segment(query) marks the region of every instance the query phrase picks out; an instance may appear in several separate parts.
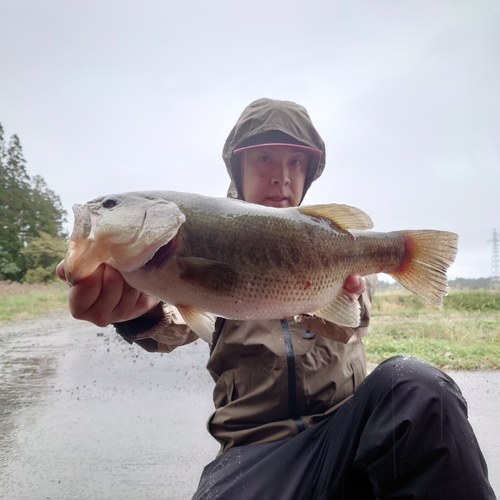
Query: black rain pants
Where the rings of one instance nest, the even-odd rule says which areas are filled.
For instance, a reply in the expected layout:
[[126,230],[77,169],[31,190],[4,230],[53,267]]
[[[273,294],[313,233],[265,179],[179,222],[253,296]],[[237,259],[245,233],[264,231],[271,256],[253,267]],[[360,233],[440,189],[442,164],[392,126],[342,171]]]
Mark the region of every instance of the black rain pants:
[[475,436],[467,418],[467,405],[457,385],[447,374],[417,359],[404,356],[396,356],[385,361],[374,370],[359,387],[351,398],[326,419],[290,439],[261,444],[231,448],[205,467],[193,500],[309,500],[344,499],[348,500],[383,499],[421,499],[479,500],[496,498],[487,478],[487,467]]

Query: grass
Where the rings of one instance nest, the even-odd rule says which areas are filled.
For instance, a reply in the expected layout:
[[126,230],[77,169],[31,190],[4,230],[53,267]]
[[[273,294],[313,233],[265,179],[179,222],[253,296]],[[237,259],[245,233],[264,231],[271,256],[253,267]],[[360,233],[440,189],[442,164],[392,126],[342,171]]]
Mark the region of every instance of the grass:
[[[461,290],[453,291],[446,297],[443,309],[435,309],[427,306],[414,295],[402,289],[398,290],[380,290],[375,293],[372,310],[372,319],[369,333],[364,339],[369,363],[378,363],[396,354],[412,355],[445,369],[500,369],[500,290]],[[0,282],[0,322],[29,319],[54,310],[67,308],[67,285],[61,282],[56,282],[46,285],[33,285],[4,282]]]
[[49,284],[23,284],[12,282],[0,282],[0,323],[8,321],[19,321],[34,318],[46,313],[54,310],[67,308],[67,302],[68,286],[62,282],[57,281]]
[[395,354],[405,354],[415,356],[444,369],[500,369],[500,290],[469,290],[451,291],[444,301],[444,308],[435,309],[425,305],[414,295],[404,290],[377,292],[374,297],[372,312],[372,320],[369,334],[364,338],[369,362],[378,363]]

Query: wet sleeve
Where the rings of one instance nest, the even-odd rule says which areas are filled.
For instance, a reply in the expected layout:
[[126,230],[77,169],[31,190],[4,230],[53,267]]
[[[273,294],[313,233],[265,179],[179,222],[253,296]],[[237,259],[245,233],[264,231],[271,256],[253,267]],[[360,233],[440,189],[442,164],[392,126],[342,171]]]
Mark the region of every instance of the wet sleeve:
[[199,338],[186,324],[176,308],[168,304],[159,303],[157,306],[147,313],[135,319],[113,324],[116,331],[125,340],[130,343],[135,343],[149,352],[171,352],[177,347],[191,343]]
[[295,318],[300,325],[315,334],[324,336],[343,343],[349,343],[358,340],[364,336],[368,331],[371,314],[372,297],[375,291],[378,281],[377,274],[365,276],[366,286],[365,292],[359,297],[360,307],[360,325],[355,328],[341,326],[318,317],[306,315],[300,315]]

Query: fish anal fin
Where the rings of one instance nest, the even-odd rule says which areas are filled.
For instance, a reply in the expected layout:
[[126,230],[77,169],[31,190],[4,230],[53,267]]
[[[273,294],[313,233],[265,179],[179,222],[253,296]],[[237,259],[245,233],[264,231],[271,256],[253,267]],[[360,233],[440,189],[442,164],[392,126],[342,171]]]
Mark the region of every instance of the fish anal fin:
[[187,325],[193,331],[203,340],[209,344],[212,344],[212,337],[214,329],[215,319],[213,315],[194,307],[176,304],[176,307]]
[[226,264],[212,260],[195,257],[178,257],[177,259],[180,269],[180,278],[214,292],[226,293],[232,290],[237,283],[238,279],[238,273],[230,266]]
[[359,326],[360,322],[360,305],[358,300],[353,297],[354,296],[342,289],[341,293],[330,303],[322,308],[314,312],[314,315],[326,320],[342,326],[353,327]]
[[311,217],[327,219],[333,228],[346,231],[350,229],[359,230],[368,230],[373,227],[373,223],[371,219],[366,213],[359,209],[348,205],[338,204],[322,204],[318,205],[311,205],[296,208],[303,214]]
[[386,272],[406,288],[414,293],[431,306],[440,307],[443,303],[443,298],[447,293],[447,270],[454,261],[457,251],[458,235],[452,232],[432,230],[410,230],[397,232],[403,236],[405,249],[403,258],[398,268],[394,271]]

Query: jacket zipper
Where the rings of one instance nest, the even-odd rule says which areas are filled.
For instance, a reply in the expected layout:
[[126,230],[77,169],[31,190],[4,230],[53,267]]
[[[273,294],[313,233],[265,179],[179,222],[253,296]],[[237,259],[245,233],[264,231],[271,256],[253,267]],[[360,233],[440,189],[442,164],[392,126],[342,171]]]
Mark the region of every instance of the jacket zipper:
[[300,415],[298,410],[297,397],[296,372],[294,352],[289,325],[287,320],[280,320],[280,322],[284,338],[285,348],[287,363],[288,387],[288,402],[290,418],[292,418],[296,426],[299,433],[306,429],[300,417]]

